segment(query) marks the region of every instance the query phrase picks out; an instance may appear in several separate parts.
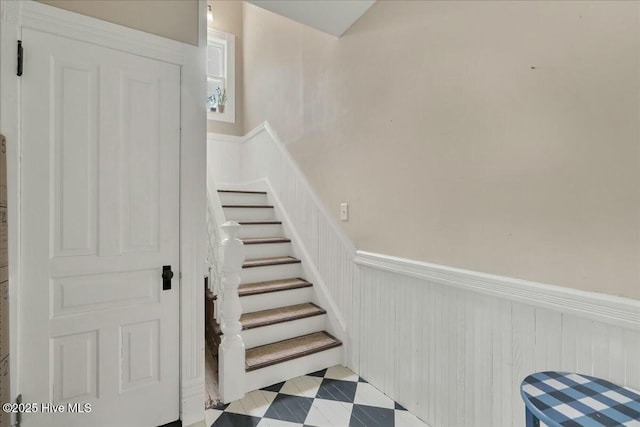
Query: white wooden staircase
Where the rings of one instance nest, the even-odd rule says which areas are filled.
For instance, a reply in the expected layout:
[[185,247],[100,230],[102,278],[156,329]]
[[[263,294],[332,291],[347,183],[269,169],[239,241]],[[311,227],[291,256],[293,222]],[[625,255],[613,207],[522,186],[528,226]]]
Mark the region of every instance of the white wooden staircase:
[[254,390],[301,375],[341,363],[342,342],[326,331],[328,327],[327,311],[318,305],[313,284],[305,279],[304,267],[299,259],[295,257],[294,246],[285,233],[282,222],[276,218],[274,206],[269,203],[267,192],[255,191],[218,190],[218,195],[227,221],[234,221],[241,225],[237,236],[244,244],[245,258],[240,271],[240,284],[237,293],[243,311],[239,320],[242,326],[240,334],[245,348],[245,364],[244,391]]

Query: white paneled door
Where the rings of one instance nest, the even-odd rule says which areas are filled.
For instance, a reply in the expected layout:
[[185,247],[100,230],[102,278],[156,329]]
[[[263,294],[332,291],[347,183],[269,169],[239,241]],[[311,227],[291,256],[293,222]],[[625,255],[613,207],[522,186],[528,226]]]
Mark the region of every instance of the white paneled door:
[[[21,391],[24,401],[50,404],[36,413],[23,414],[23,426],[88,426],[155,427],[179,418],[179,157],[180,135],[180,67],[174,65],[26,28],[22,32],[24,55],[24,74],[21,78],[22,185],[21,264],[23,283],[21,298]],[[170,289],[163,290],[163,266],[170,266],[175,274]]]

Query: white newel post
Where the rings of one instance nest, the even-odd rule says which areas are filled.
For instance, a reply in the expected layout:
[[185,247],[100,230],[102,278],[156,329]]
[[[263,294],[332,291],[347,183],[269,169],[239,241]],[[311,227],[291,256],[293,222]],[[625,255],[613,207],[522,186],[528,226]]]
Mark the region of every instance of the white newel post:
[[241,226],[235,221],[227,221],[221,227],[227,236],[220,242],[223,259],[222,268],[222,303],[220,309],[220,322],[223,335],[219,350],[219,374],[220,392],[223,402],[227,403],[244,397],[245,387],[245,349],[241,334],[242,327],[240,320],[242,309],[238,293],[238,289],[241,279],[240,275],[245,256],[243,242],[236,237]]

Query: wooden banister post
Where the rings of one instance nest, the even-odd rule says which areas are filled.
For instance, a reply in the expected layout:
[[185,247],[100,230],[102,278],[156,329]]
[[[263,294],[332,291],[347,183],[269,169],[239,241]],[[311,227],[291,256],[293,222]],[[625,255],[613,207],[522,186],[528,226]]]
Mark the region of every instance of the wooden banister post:
[[223,258],[222,267],[222,303],[220,307],[220,322],[223,335],[219,350],[219,381],[221,398],[226,403],[242,398],[245,393],[245,348],[241,335],[242,327],[240,320],[242,309],[238,293],[238,289],[241,279],[240,275],[245,257],[243,242],[237,238],[240,226],[237,222],[227,221],[221,227],[226,236],[220,243]]

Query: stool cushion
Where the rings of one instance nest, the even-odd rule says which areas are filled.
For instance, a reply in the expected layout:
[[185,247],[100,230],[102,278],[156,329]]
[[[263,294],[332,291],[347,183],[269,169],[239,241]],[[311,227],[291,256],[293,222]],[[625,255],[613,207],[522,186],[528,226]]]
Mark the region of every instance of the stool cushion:
[[628,388],[618,386],[608,381],[580,374],[560,372],[539,372],[526,377],[521,384],[521,394],[528,409],[544,423],[550,426],[572,427],[635,426],[640,427],[640,394]]

